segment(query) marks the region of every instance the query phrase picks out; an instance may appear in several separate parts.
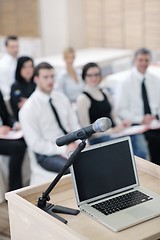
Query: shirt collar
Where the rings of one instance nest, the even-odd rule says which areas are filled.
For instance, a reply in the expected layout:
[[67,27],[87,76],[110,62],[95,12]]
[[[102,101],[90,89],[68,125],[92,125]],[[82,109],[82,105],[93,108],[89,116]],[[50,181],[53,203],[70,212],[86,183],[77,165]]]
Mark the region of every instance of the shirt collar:
[[36,88],[35,92],[38,97],[43,101],[47,103],[48,101],[49,103],[49,99],[51,98],[52,93],[48,94],[47,94],[43,92],[38,88]]
[[145,74],[140,73],[137,69],[138,68],[133,68],[133,71],[136,76],[138,80],[142,82],[144,79],[145,77],[146,79],[147,72],[145,72]]
[[13,61],[17,61],[17,57],[14,57],[7,52],[5,53],[5,57],[12,60]]

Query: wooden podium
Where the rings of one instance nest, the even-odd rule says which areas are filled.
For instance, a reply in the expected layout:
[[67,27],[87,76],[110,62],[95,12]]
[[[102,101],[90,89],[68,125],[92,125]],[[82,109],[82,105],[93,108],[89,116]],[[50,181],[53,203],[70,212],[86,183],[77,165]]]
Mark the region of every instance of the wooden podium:
[[[38,198],[45,191],[49,184],[43,184],[45,185],[27,187],[13,192],[6,193],[6,198],[8,201],[11,235],[11,240],[73,240],[90,240],[88,239],[97,240],[138,240],[142,239],[153,240],[160,239],[160,216],[117,233],[113,232],[84,213],[79,213],[77,216],[60,214],[69,222],[66,225],[35,206]],[[150,189],[160,194],[160,167],[145,160],[138,158],[136,158],[137,167],[141,185]],[[75,196],[73,189],[70,175],[63,177],[50,194],[51,199],[51,203],[57,204],[68,207],[77,208]]]

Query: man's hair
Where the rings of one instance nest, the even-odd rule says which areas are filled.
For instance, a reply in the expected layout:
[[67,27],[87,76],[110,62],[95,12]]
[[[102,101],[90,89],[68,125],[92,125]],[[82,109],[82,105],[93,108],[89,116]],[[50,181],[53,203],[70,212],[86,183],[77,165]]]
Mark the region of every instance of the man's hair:
[[134,59],[136,59],[138,55],[142,54],[149,55],[151,59],[152,56],[151,51],[149,49],[145,48],[141,48],[137,50],[134,55]]
[[54,69],[54,67],[48,63],[47,62],[43,62],[39,64],[35,67],[34,76],[39,76],[39,71],[42,69],[46,69],[51,70],[49,69]]
[[11,40],[16,41],[18,41],[18,37],[13,35],[11,35],[7,37],[5,41],[5,45],[8,46],[8,42]]

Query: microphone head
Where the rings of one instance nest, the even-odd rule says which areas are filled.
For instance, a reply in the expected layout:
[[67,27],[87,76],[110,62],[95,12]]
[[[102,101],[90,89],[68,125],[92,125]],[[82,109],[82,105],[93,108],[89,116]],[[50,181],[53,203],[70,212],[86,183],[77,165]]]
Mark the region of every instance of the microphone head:
[[111,128],[112,124],[110,119],[105,117],[98,119],[93,123],[93,128],[95,132],[104,132]]

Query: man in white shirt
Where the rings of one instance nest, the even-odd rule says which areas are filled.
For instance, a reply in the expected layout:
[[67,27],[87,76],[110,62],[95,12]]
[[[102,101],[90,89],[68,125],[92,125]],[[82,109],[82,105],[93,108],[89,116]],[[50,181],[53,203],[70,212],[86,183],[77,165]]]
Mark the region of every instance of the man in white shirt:
[[[122,119],[130,119],[134,125],[139,124],[150,124],[153,119],[158,118],[159,120],[160,114],[160,79],[157,79],[157,77],[149,73],[147,70],[151,60],[151,52],[147,49],[143,48],[136,51],[135,56],[134,62],[135,66],[128,74],[128,76],[124,80],[119,91],[119,95],[117,99],[117,111],[119,115]],[[159,165],[160,165],[160,153],[159,149],[160,143],[160,130],[151,130],[144,133],[147,140],[150,153],[151,161]]]
[[15,71],[17,63],[17,59],[19,47],[18,38],[15,36],[8,36],[5,42],[6,49],[6,53],[0,60],[0,88],[2,92],[4,99],[7,100],[9,99],[11,87],[12,84],[15,80]]
[[43,62],[38,65],[35,70],[35,77],[34,79],[37,85],[37,87],[35,91],[20,110],[19,117],[22,128],[26,142],[30,149],[35,152],[36,157],[39,164],[44,168],[49,171],[58,172],[62,169],[66,162],[67,158],[67,152],[76,147],[76,142],[62,147],[58,147],[55,142],[56,139],[64,134],[64,132],[60,126],[56,117],[56,115],[53,111],[50,101],[51,101],[55,108],[57,112],[59,120],[66,132],[71,132],[79,129],[79,127],[76,115],[72,108],[70,103],[66,96],[59,92],[53,91],[54,83],[54,69],[50,64]]

